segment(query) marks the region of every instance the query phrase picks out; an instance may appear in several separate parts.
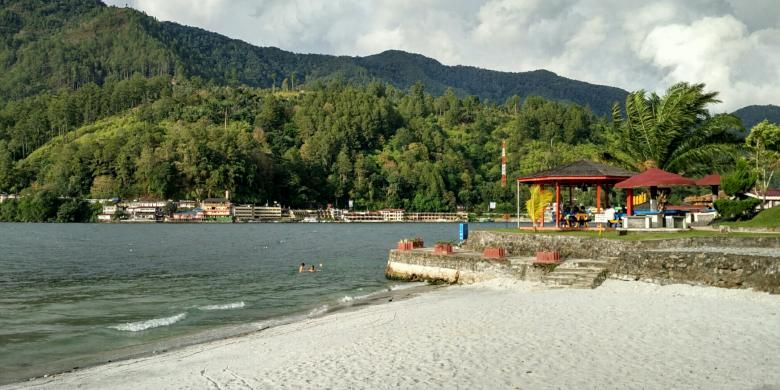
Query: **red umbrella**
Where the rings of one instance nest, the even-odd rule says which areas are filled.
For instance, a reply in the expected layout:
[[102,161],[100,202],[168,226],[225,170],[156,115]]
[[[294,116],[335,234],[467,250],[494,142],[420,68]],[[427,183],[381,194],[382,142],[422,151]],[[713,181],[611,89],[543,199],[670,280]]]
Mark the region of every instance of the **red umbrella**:
[[655,187],[664,187],[679,186],[694,185],[697,183],[693,180],[673,173],[667,172],[657,168],[652,168],[625,180],[620,182],[615,185],[616,188],[620,188]]
[[[631,189],[641,187],[650,187],[650,194],[651,200],[657,200],[657,195],[658,187],[668,188],[674,186],[680,186],[695,185],[695,181],[677,174],[667,172],[657,168],[652,168],[625,180],[620,182],[615,185],[616,188]],[[651,201],[651,210],[656,210],[654,203]],[[629,214],[631,213],[629,208]]]

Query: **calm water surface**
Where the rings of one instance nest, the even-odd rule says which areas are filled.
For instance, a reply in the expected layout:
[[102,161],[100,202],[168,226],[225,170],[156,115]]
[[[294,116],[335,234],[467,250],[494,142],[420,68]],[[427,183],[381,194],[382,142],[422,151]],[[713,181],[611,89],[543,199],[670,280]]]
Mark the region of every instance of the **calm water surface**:
[[[254,330],[318,315],[408,287],[402,283],[385,280],[383,273],[388,251],[400,237],[422,236],[428,244],[441,240],[457,240],[458,224],[278,224],[176,225],[0,224],[0,383],[7,383],[46,373],[51,373]],[[322,265],[322,272],[299,274],[296,267],[301,263]]]

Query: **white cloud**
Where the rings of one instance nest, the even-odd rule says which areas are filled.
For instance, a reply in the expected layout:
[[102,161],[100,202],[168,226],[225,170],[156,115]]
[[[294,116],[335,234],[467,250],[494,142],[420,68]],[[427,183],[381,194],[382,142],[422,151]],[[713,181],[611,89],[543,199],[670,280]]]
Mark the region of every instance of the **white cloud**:
[[[643,89],[661,92],[677,81],[705,82],[710,90],[718,90],[723,103],[715,110],[732,110],[748,104],[780,104],[780,13],[776,12],[777,0],[691,0],[685,1],[603,0],[393,0],[360,1],[354,0],[310,1],[306,0],[133,0],[129,4],[158,18],[197,26],[262,46],[274,46],[296,52],[344,55],[370,55],[389,49],[400,49],[432,57],[446,64],[462,64],[507,71],[523,71],[544,68],[568,77],[595,83],[613,85],[629,90]],[[127,0],[109,0],[109,4],[124,5]]]

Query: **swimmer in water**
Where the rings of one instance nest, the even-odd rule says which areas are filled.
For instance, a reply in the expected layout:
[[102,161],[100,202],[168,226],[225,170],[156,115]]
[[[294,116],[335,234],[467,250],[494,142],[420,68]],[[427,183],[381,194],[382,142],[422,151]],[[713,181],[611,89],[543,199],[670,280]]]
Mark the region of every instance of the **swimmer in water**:
[[315,266],[313,265],[311,265],[310,269],[309,267],[309,272],[316,272]]
[[305,263],[301,263],[299,267],[299,273],[305,272],[304,271],[305,267]]

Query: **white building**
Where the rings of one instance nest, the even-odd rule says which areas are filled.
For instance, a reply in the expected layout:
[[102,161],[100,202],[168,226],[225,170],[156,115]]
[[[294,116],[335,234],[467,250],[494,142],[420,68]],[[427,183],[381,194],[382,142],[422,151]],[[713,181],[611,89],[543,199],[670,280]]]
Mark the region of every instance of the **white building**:
[[766,197],[761,196],[753,193],[748,193],[745,195],[764,201],[763,208],[771,208],[776,206],[780,206],[780,189],[768,189],[767,192]]

